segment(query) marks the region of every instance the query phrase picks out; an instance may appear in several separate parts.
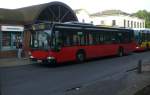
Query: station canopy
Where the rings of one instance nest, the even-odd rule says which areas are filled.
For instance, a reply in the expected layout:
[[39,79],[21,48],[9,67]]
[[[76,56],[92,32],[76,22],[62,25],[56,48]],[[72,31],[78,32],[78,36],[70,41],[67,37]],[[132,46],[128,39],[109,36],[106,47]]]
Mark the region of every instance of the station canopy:
[[10,23],[25,24],[37,23],[42,21],[59,22],[65,22],[74,21],[78,21],[78,20],[75,13],[74,12],[69,6],[61,2],[51,2],[49,3],[43,4],[31,6],[17,9],[0,9],[0,21],[1,25],[3,23],[12,24]]

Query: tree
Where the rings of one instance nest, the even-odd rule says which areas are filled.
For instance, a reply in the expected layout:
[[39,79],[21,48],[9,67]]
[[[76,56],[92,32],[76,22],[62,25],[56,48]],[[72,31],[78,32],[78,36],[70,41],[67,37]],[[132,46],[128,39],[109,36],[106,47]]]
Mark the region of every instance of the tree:
[[133,15],[143,19],[145,20],[145,26],[146,28],[150,28],[150,12],[149,12],[145,10],[139,10],[139,11],[133,14]]

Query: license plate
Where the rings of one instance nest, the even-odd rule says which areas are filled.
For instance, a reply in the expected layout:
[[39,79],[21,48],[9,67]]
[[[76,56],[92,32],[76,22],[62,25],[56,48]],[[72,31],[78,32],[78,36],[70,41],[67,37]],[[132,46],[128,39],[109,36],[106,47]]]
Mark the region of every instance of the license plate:
[[42,63],[42,60],[37,60],[38,63]]

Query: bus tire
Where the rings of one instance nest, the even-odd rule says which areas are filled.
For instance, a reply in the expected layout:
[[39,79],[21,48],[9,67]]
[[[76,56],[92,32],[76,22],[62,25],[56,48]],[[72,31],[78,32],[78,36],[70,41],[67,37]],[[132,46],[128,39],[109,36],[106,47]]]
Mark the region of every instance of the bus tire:
[[76,55],[76,61],[79,63],[81,63],[85,61],[85,53],[83,51],[79,51]]
[[123,48],[119,48],[118,51],[118,56],[121,57],[124,55],[124,51]]

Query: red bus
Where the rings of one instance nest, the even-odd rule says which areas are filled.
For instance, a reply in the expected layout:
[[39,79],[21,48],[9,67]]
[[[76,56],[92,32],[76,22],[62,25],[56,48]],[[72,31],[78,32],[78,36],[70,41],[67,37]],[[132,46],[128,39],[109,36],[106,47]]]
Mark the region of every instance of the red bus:
[[39,23],[41,24],[36,24],[32,25],[31,31],[30,46],[30,57],[31,61],[35,62],[51,64],[57,64],[69,61],[73,61],[82,62],[86,60],[99,57],[115,55],[122,56],[125,54],[128,54],[134,51],[135,47],[134,34],[133,30],[120,28],[100,27],[95,26],[91,24],[75,23]]

